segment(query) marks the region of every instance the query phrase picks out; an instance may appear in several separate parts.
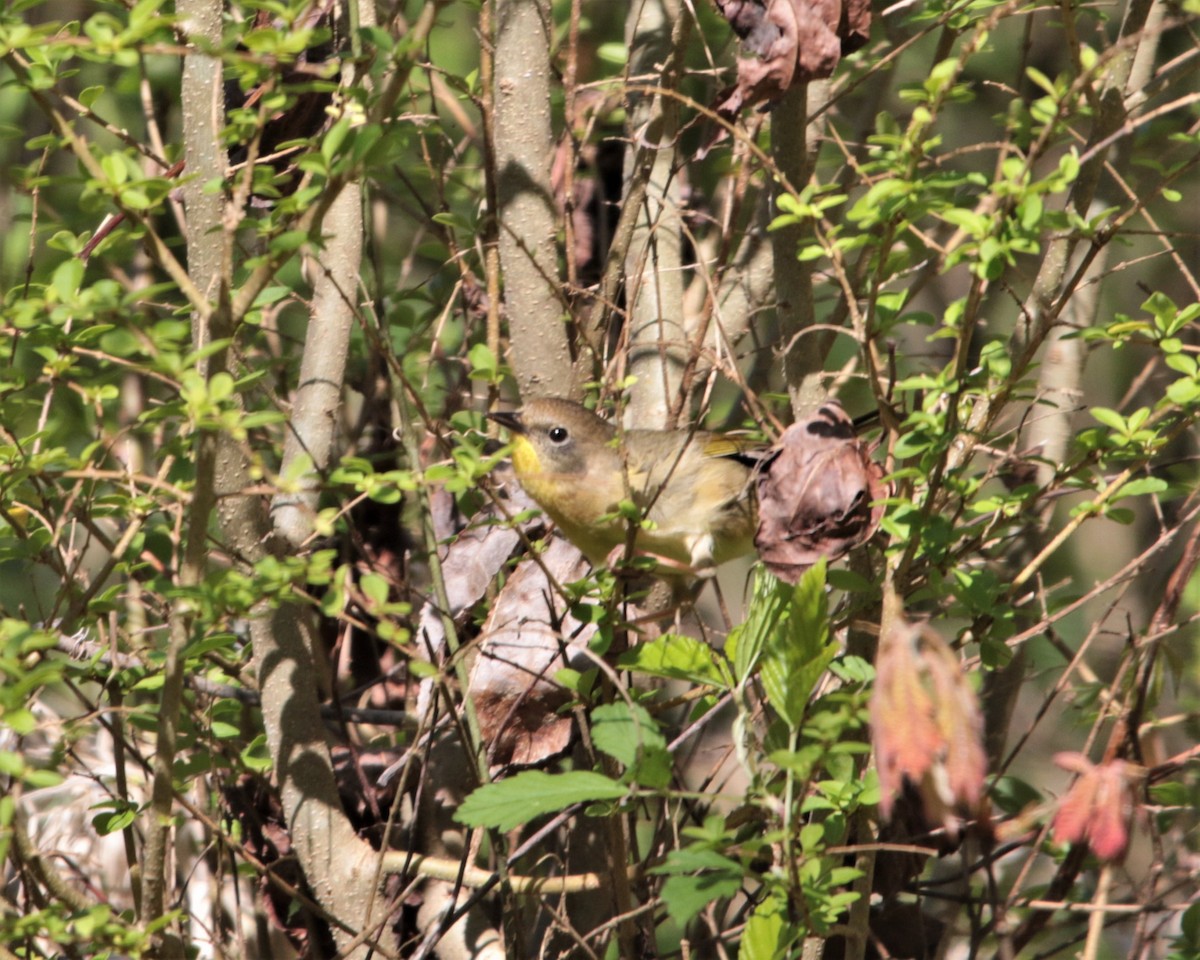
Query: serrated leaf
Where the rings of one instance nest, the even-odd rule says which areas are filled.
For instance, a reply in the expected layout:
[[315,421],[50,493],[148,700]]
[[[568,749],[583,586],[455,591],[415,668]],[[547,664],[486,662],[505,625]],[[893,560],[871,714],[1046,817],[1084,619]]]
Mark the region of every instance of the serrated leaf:
[[760,674],[768,700],[779,715],[790,728],[797,729],[801,723],[814,686],[837,652],[837,645],[829,641],[825,586],[825,564],[823,559],[804,574],[794,588],[780,582],[756,584],[756,598],[746,627],[763,636]]

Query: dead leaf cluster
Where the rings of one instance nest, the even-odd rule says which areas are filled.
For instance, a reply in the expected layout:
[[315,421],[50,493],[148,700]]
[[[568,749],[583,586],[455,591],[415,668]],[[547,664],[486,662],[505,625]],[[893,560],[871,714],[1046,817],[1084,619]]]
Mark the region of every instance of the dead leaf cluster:
[[738,59],[736,85],[721,94],[716,105],[719,114],[731,121],[746,106],[778,100],[795,84],[831,76],[843,56],[862,46],[868,38],[872,12],[868,0],[715,0],[716,5],[742,42],[742,49],[747,55]]
[[870,460],[868,447],[856,437],[852,421],[839,405],[827,401],[815,414],[790,426],[765,461],[757,481],[759,523],[755,544],[762,561],[779,578],[792,583],[821,558],[836,559],[871,536],[883,518],[885,489],[882,468]]

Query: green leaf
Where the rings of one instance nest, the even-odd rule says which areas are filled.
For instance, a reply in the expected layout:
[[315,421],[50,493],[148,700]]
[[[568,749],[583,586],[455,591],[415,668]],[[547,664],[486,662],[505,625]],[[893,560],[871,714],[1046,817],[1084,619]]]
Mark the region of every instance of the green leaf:
[[619,664],[621,669],[669,679],[676,679],[728,689],[733,683],[725,664],[706,643],[691,636],[668,634],[655,640],[637,645],[620,657]]
[[113,800],[99,806],[110,806],[114,809],[99,812],[92,820],[93,826],[102,837],[122,830],[134,823],[138,812],[136,805]]
[[55,270],[52,281],[52,286],[58,300],[65,303],[71,301],[76,296],[84,276],[85,264],[77,258],[72,258],[62,262]]
[[491,379],[495,376],[497,369],[497,360],[490,348],[486,344],[478,343],[472,346],[468,354],[472,378]]
[[387,579],[379,574],[370,573],[363,576],[360,585],[365,596],[377,607],[386,604],[389,592],[389,585]]
[[1186,910],[1181,918],[1181,938],[1192,951],[1200,951],[1200,902],[1193,904]]
[[323,139],[321,146],[321,153],[327,163],[331,162],[345,141],[350,131],[350,119],[344,116],[333,125]]
[[456,813],[456,819],[472,827],[491,827],[505,832],[545,814],[556,812],[576,803],[620,799],[629,792],[626,787],[598,773],[578,771],[552,775],[539,771],[526,771],[507,779],[480,787],[466,798]]
[[1200,384],[1190,379],[1180,379],[1173,382],[1167,387],[1166,394],[1170,401],[1180,406],[1190,406],[1200,395]]
[[308,239],[308,233],[303,230],[291,230],[280,234],[270,240],[269,246],[272,252],[278,254],[283,254],[295,251],[306,243]]
[[742,886],[742,877],[723,874],[708,873],[694,876],[672,876],[663,884],[661,896],[671,919],[683,926],[711,903],[736,895]]
[[599,706],[592,713],[592,737],[597,747],[627,766],[633,765],[636,761],[638,751],[644,746],[665,746],[666,741],[654,720],[642,705],[621,702]]
[[989,795],[1002,811],[1009,814],[1016,814],[1023,809],[1042,802],[1044,798],[1036,788],[1027,782],[1011,775],[1004,775],[996,778],[989,790]]
[[1041,88],[1052,98],[1057,99],[1060,94],[1053,82],[1040,71],[1031,66],[1026,68],[1026,74],[1028,78]]
[[653,718],[642,706],[622,701],[598,707],[592,712],[592,739],[597,748],[620,762],[627,768],[628,778],[651,788],[665,787],[670,781],[672,763],[670,754],[666,751],[666,741]]
[[1115,411],[1104,407],[1094,407],[1090,411],[1094,419],[1113,430],[1123,434],[1127,432],[1128,428],[1125,418]]
[[741,888],[746,873],[739,863],[704,846],[695,845],[690,847],[670,852],[664,863],[651,869],[652,873],[670,875],[662,890],[662,898],[672,919],[682,926],[708,905],[717,900],[735,895]]
[[840,568],[827,571],[827,582],[835,588],[850,593],[871,594],[877,589],[876,585],[857,572]]
[[790,729],[799,729],[813,688],[837,652],[837,645],[829,640],[825,585],[825,564],[823,559],[803,575],[795,588],[783,583],[764,571],[760,571],[755,586],[755,595],[745,627],[745,635],[754,638],[751,643],[761,647],[761,677],[769,702]]
[[794,942],[799,932],[788,923],[786,902],[780,892],[774,891],[756,906],[747,923],[741,941],[738,956],[740,960],[777,960],[786,956],[788,947]]
[[610,66],[623,67],[628,59],[627,46],[622,42],[607,42],[599,45],[595,53],[600,61]]
[[240,758],[243,764],[251,771],[262,773],[270,771],[272,764],[269,748],[265,735],[259,735],[241,751]]
[[1130,481],[1121,487],[1117,493],[1112,497],[1112,503],[1121,498],[1163,493],[1168,489],[1169,485],[1164,479],[1157,477],[1142,477]]
[[1183,807],[1191,803],[1191,796],[1187,786],[1174,780],[1149,786],[1148,792],[1152,802],[1157,805]]

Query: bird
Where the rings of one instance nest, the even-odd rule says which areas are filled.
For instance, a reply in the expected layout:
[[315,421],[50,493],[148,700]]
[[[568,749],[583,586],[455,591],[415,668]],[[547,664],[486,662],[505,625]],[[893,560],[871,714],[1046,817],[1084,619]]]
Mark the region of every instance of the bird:
[[[511,433],[513,469],[522,487],[594,566],[609,564],[614,552],[626,546],[632,522],[636,528],[635,550],[658,561],[663,575],[712,576],[715,566],[753,551],[757,523],[753,479],[756,459],[753,446],[737,438],[700,430],[621,429],[578,403],[557,397],[530,398],[518,411],[489,413],[489,417]],[[638,511],[632,521],[621,504],[632,503]]]

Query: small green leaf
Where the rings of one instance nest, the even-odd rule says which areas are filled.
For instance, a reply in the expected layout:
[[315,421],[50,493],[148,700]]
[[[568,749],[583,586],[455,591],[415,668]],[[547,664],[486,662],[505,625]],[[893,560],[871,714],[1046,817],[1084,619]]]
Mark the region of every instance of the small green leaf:
[[240,755],[241,761],[249,770],[262,773],[269,771],[272,766],[272,762],[265,734],[257,737],[243,749]]
[[62,262],[54,271],[52,282],[52,287],[60,302],[68,302],[76,296],[84,276],[85,264],[79,258],[72,258]]
[[1169,486],[1166,481],[1158,477],[1143,477],[1130,481],[1121,487],[1119,491],[1113,496],[1112,501],[1128,497],[1140,496],[1150,494],[1157,494],[1165,492]]
[[611,66],[621,67],[625,65],[628,56],[626,45],[622,42],[609,42],[600,44],[596,50],[596,54],[600,61]]
[[1181,918],[1181,938],[1193,952],[1200,951],[1200,902],[1193,904],[1186,910]]
[[1178,379],[1167,386],[1166,395],[1170,401],[1180,406],[1190,406],[1200,395],[1200,384],[1190,379]]
[[1191,794],[1185,785],[1175,780],[1149,786],[1148,792],[1152,802],[1159,805],[1168,806],[1185,807],[1191,803]]
[[120,831],[133,824],[136,819],[137,809],[136,805],[125,805],[113,800],[114,809],[104,811],[93,817],[92,823],[98,834],[104,836]]
[[1058,99],[1059,92],[1052,81],[1044,73],[1031,66],[1026,68],[1026,76],[1036,85],[1046,92],[1052,98]]
[[309,238],[307,232],[302,230],[290,230],[270,239],[269,246],[272,252],[278,254],[283,254],[295,251],[305,244]]
[[709,904],[717,900],[735,895],[741,888],[744,878],[744,871],[739,863],[704,846],[694,846],[670,852],[664,863],[651,869],[652,873],[670,875],[662,890],[662,898],[672,919],[681,925],[685,924]]
[[1113,430],[1123,434],[1128,431],[1128,427],[1125,418],[1115,411],[1104,407],[1094,407],[1090,411],[1094,419]]
[[321,146],[321,153],[327,163],[331,162],[345,141],[350,131],[350,119],[344,116],[333,125],[323,139]]
[[361,582],[361,588],[365,596],[376,606],[382,606],[387,602],[389,587],[387,579],[379,574],[369,573],[363,576]]
[[471,347],[468,356],[472,378],[491,379],[495,376],[497,369],[497,360],[490,348],[486,344],[478,343]]

